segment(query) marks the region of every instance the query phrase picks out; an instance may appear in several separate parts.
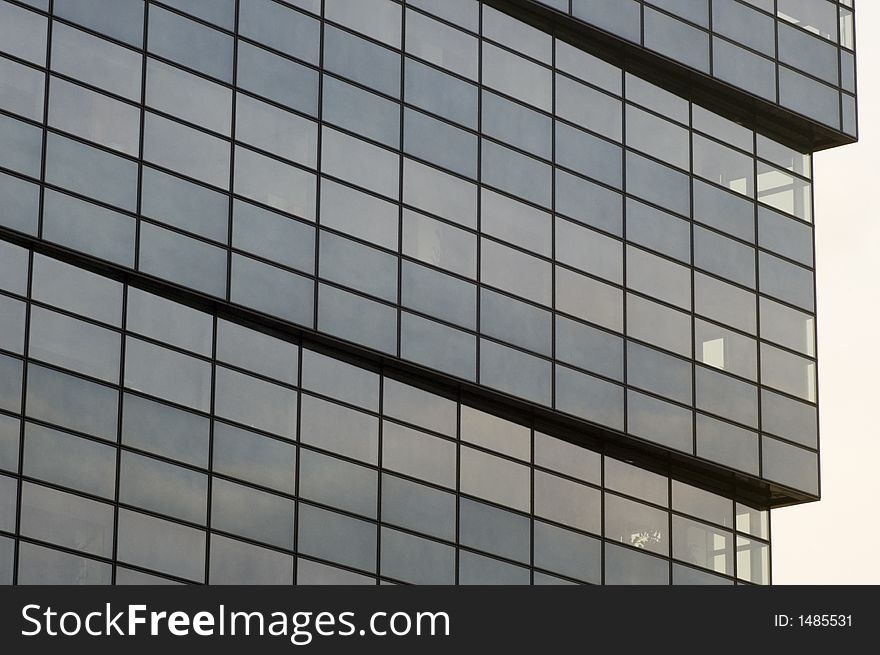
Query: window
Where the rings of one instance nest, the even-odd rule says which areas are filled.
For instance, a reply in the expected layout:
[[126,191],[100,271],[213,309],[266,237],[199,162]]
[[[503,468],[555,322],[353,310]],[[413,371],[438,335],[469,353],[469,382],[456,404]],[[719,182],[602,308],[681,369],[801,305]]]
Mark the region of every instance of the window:
[[320,238],[320,262],[319,273],[323,278],[383,299],[389,302],[396,302],[398,295],[397,283],[398,267],[397,257],[327,232],[322,232]]
[[320,33],[320,24],[318,20],[270,0],[242,0],[239,9],[239,32],[243,36],[266,45],[274,49],[313,64],[317,64],[319,57]]
[[550,357],[552,349],[553,316],[550,312],[486,289],[482,289],[480,299],[481,322],[480,327],[481,333]]
[[401,58],[399,54],[331,26],[326,26],[324,32],[324,59],[323,64],[327,70],[342,76],[392,97],[400,97],[400,76]]
[[44,192],[43,221],[43,237],[49,240],[124,266],[133,267],[135,256],[134,250],[135,236],[135,218],[47,189]]
[[125,380],[126,387],[202,411],[209,411],[210,405],[211,365],[207,362],[129,337],[126,339]]
[[[21,506],[20,531],[22,535],[93,555],[111,557],[113,553],[114,506],[102,503],[23,481],[21,489]],[[4,476],[1,480],[10,480]]]
[[[70,76],[134,101],[139,101],[141,95],[142,55],[136,52],[58,22],[53,24],[52,37],[52,70]],[[55,14],[64,14],[64,9],[58,7]]]
[[381,537],[381,568],[383,575],[417,584],[455,584],[455,566],[456,554],[455,549],[449,546],[383,527]]
[[400,108],[397,103],[332,77],[327,76],[323,82],[322,120],[334,124],[391,147],[398,148],[400,144]]
[[[117,433],[117,420],[118,390],[34,365],[28,367],[27,398],[28,416],[101,438],[115,441]],[[0,406],[18,411],[20,401],[11,394],[7,385],[11,383],[21,388],[20,365],[17,361],[0,357]],[[6,362],[14,362],[13,372],[17,372],[17,378],[6,373],[11,369]],[[14,403],[8,402],[12,395]]]
[[34,258],[31,296],[34,300],[45,303],[118,327],[121,325],[123,285],[116,281],[40,254],[35,254]]
[[233,204],[233,226],[232,243],[234,247],[288,267],[310,274],[315,273],[315,228],[311,226],[285,216],[236,199]]
[[347,26],[375,39],[382,41],[393,47],[400,48],[402,15],[400,6],[389,0],[330,0],[327,4],[325,11],[325,18]]
[[534,477],[534,513],[555,522],[581,530],[600,534],[601,494],[599,490],[536,470]]
[[[556,115],[561,118],[616,141],[620,141],[622,137],[622,113],[620,100],[557,73],[556,78]],[[559,53],[557,53],[557,67],[561,68],[565,64],[559,60]],[[563,42],[558,42],[557,50],[563,46]],[[619,71],[615,75],[619,79]],[[591,56],[583,53],[587,57]]]
[[2,148],[0,152],[0,165],[35,178],[39,177],[39,163],[41,154],[40,133],[39,128],[0,114],[0,144]]
[[300,442],[372,464],[378,463],[379,421],[376,417],[304,394],[302,394],[302,404],[300,438]]
[[211,315],[136,288],[129,286],[126,322],[127,330],[137,333],[207,357],[212,354],[214,320]]
[[137,156],[139,151],[140,109],[66,81],[53,77],[50,82],[49,125],[132,156]]
[[668,513],[606,492],[605,497],[605,535],[607,539],[639,549],[664,555],[669,555]]
[[395,204],[323,177],[321,183],[321,207],[320,220],[322,226],[333,228],[351,236],[365,240],[390,250],[397,250],[398,242],[399,207]]
[[552,272],[550,263],[525,254],[484,238],[481,242],[482,251],[481,274],[483,282],[518,295],[534,302],[550,306],[551,302],[551,278]]
[[480,127],[484,135],[500,140],[547,160],[552,159],[552,143],[553,125],[551,117],[490,92],[483,90],[481,101],[482,122]]
[[244,95],[238,95],[236,102],[236,139],[242,142],[292,161],[315,169],[317,160],[317,123]]
[[459,503],[459,541],[463,545],[479,549],[483,551],[525,563],[529,562],[530,538],[530,521],[528,517],[492,507],[463,497]]
[[459,174],[475,179],[477,174],[477,136],[411,109],[404,109],[404,151],[408,154],[441,166]]
[[387,421],[383,425],[383,466],[389,470],[394,471],[432,483],[454,489],[456,485],[456,447],[455,443]]
[[438,490],[388,474],[382,474],[382,521],[387,523],[451,541],[455,540],[456,499],[453,494]]
[[379,403],[379,380],[376,374],[366,369],[354,366],[335,358],[329,357],[308,349],[302,349],[302,365],[303,369],[302,382],[303,388],[323,394],[369,410],[378,411]]
[[280,317],[302,325],[312,326],[313,322],[314,282],[306,278],[243,256],[233,254],[232,263],[232,276],[230,292],[230,300],[276,317]]
[[122,435],[122,443],[138,449],[198,467],[207,468],[210,433],[210,421],[204,417],[132,394],[126,393],[123,400]]
[[403,253],[424,262],[470,278],[476,278],[476,255],[477,245],[476,236],[463,230],[428,217],[422,214],[405,209],[403,216]]
[[215,422],[213,436],[213,454],[212,465],[215,472],[234,477],[291,495],[295,494],[296,464],[296,447],[291,444],[264,436],[223,423]]
[[218,535],[212,533],[210,547],[210,584],[238,584],[281,585],[290,584],[293,578],[293,558],[294,557]]
[[530,506],[529,477],[528,468],[466,447],[461,447],[461,491],[527,512]]
[[300,505],[298,524],[298,550],[303,553],[348,566],[371,572],[376,568],[377,530],[376,526],[361,520],[355,519],[307,505]]
[[478,39],[414,11],[406,11],[406,52],[463,76],[474,80],[478,78],[478,58],[479,44]]
[[240,42],[238,46],[236,84],[241,88],[313,116],[317,116],[318,96],[318,73],[314,70],[245,42]]
[[482,338],[480,345],[480,383],[513,395],[546,405],[551,403],[552,369],[549,361],[522,352]]
[[314,221],[316,212],[316,174],[293,167],[240,146],[235,146],[235,174],[233,187],[235,193],[276,209],[299,216],[310,221]]
[[233,53],[233,42],[232,37],[155,6],[150,6],[149,15],[150,26],[148,40],[148,51],[228,83],[232,81]]
[[[478,99],[479,92],[477,87],[445,73],[407,57],[405,61],[405,85],[404,96],[407,103],[417,106],[429,112],[473,129],[477,129]],[[325,120],[327,116],[325,104]],[[489,98],[488,93],[483,98]]]
[[254,540],[290,550],[293,546],[294,530],[294,501],[227,481],[214,478],[212,486],[211,513],[211,523],[214,528],[247,537]]
[[120,337],[118,333],[38,307],[32,307],[31,312],[29,349],[29,355],[36,359],[94,377],[107,382],[116,383],[119,377]]
[[621,147],[562,123],[557,123],[555,132],[556,154],[556,163],[578,173],[592,178],[611,186],[618,188],[622,187],[622,151]]
[[179,117],[225,135],[230,134],[232,106],[232,95],[231,90],[200,77],[150,58],[147,67],[146,103],[153,108]]
[[144,166],[142,173],[141,188],[142,197],[141,213],[145,216],[170,226],[225,244],[228,239],[228,226],[229,204],[228,196],[208,188],[159,171],[153,168]]
[[229,143],[151,113],[146,113],[144,121],[144,159],[151,162],[215,186],[226,188],[229,182],[230,152]]
[[117,555],[120,560],[128,563],[196,581],[204,581],[205,532],[176,523],[134,512],[127,509],[119,509]]
[[305,499],[353,513],[376,519],[378,510],[378,475],[376,471],[368,468],[308,450],[303,449],[300,456],[299,471],[299,494]]
[[669,302],[684,309],[691,309],[691,269],[631,246],[626,246],[627,286],[648,296]]
[[294,344],[219,318],[217,324],[217,347],[216,356],[218,360],[293,385],[297,385],[298,361],[299,347]]
[[204,524],[206,520],[208,479],[207,475],[126,451],[122,453],[119,476],[119,501],[131,505],[161,514],[191,522]]
[[90,28],[98,32],[106,34],[139,48],[143,45],[144,4],[143,0],[81,0],[77,2],[69,2],[59,3],[59,7],[53,8],[55,14]]
[[296,435],[297,395],[295,391],[224,368],[217,367],[215,374],[215,411],[217,415],[251,427],[292,439]]
[[195,289],[216,297],[226,297],[226,274],[228,254],[226,250],[146,223],[141,226],[138,269],[143,272],[161,277],[184,286]]
[[322,172],[343,179],[390,198],[399,198],[399,158],[396,154],[329,128],[325,127],[323,131],[322,152]]
[[477,287],[472,284],[434,270],[404,261],[401,272],[402,277],[401,301],[404,306],[442,319],[469,329],[476,329]]

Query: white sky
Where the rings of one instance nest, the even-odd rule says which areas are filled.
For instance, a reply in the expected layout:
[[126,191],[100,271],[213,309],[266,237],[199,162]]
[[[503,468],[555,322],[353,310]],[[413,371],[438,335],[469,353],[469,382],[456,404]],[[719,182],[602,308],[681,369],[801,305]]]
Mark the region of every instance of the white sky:
[[778,584],[880,584],[880,374],[880,258],[880,214],[877,201],[880,191],[880,42],[873,40],[880,37],[880,4],[875,0],[857,2],[857,54],[859,73],[860,143],[817,154],[814,161],[816,205],[820,443],[822,501],[773,512],[773,583]]

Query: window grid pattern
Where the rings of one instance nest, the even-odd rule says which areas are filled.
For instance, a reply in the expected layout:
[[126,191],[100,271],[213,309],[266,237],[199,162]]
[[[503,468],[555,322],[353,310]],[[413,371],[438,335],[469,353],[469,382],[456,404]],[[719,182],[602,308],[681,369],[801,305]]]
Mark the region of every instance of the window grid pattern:
[[854,7],[852,1],[816,0],[700,0],[696,2],[666,0],[531,0],[535,4],[540,4],[597,27],[685,65],[852,136],[857,134],[856,103]]
[[[603,455],[454,398],[398,379],[392,372],[368,369],[21,248],[5,245],[2,256],[4,317],[21,316],[18,325],[4,329],[0,368],[0,554],[0,580],[6,583],[341,583],[702,584],[769,583],[769,514],[640,467],[624,456]],[[65,294],[72,284],[81,289],[80,296]]]
[[[3,62],[17,73],[0,95],[3,149],[0,196],[10,209],[2,218],[4,227],[460,378],[811,494],[818,493],[812,209],[810,157],[795,153],[489,8],[468,5],[463,31],[431,2],[374,2],[396,19],[379,24],[336,10],[342,4],[311,3],[233,2],[226,17],[186,16],[172,3],[118,3],[145,22],[142,30],[121,18],[107,27],[92,14],[46,17],[11,2],[1,4],[29,39],[25,45],[11,40]],[[119,70],[91,80],[84,68],[61,73],[51,47],[82,54],[112,47]],[[304,35],[294,48],[271,33],[272,22],[288,21]],[[183,32],[201,47],[177,52],[169,45]],[[779,463],[794,458],[804,466],[794,470]],[[254,70],[271,71],[272,79],[254,77]],[[140,86],[126,82],[138,70]],[[52,73],[38,71],[49,59]]]

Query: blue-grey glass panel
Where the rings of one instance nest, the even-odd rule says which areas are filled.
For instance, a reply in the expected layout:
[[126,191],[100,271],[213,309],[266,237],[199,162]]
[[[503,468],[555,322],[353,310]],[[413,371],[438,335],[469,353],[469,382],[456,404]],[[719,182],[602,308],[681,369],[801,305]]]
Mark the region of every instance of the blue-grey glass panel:
[[136,47],[143,47],[144,12],[144,0],[76,0],[72,1],[66,0],[53,7],[54,14],[90,28],[100,33],[106,34]]
[[397,310],[392,307],[321,284],[319,288],[318,329],[350,341],[364,345],[384,352],[395,353],[397,344]]
[[124,509],[120,509],[118,518],[117,557],[122,561],[196,581],[203,581],[205,569],[205,532],[186,526]]
[[210,433],[210,421],[206,418],[173,407],[131,394],[125,394],[123,402],[122,433],[122,442],[135,448],[188,464],[204,468],[208,466],[208,457]]
[[182,64],[197,71],[219,79],[225,82],[231,82],[233,75],[234,43],[232,37],[160,8],[150,5],[149,20],[148,50],[153,53]]
[[237,73],[236,82],[239,87],[313,116],[317,115],[318,97],[318,75],[317,71],[275,54],[242,41],[238,46],[237,55]]
[[300,505],[298,521],[298,548],[301,552],[352,567],[367,571],[374,571],[376,567],[376,551],[377,545],[376,526],[361,520],[355,519],[307,505]]
[[453,547],[383,527],[381,535],[381,572],[385,576],[416,584],[455,584],[455,570],[456,552]]
[[552,316],[550,312],[487,289],[482,289],[480,300],[480,314],[481,318],[480,329],[483,334],[550,357],[552,347]]
[[37,185],[13,176],[0,173],[0,216],[0,225],[32,235],[36,235],[38,227],[39,215],[39,191]]
[[480,340],[480,383],[523,398],[546,405],[550,404],[551,396],[551,366],[550,362],[487,340]]
[[134,264],[134,248],[136,220],[132,217],[47,189],[44,195],[43,238],[67,246],[91,255],[130,267]]
[[556,366],[556,409],[622,431],[624,422],[623,412],[624,396],[622,387],[562,366]]
[[141,213],[145,216],[186,231],[225,244],[228,238],[229,199],[226,195],[149,167],[144,167],[142,173],[142,186]]
[[118,390],[31,364],[28,368],[27,399],[28,415],[32,417],[88,434],[110,440],[116,440],[117,420]]
[[461,544],[479,549],[483,551],[525,563],[529,562],[530,542],[530,521],[528,517],[492,507],[463,497],[459,503],[459,540]]
[[281,317],[303,325],[313,325],[314,282],[301,276],[241,255],[234,254],[232,260],[232,277],[230,291],[230,301],[275,316]]
[[656,51],[704,72],[709,72],[709,35],[704,31],[646,7],[644,11],[643,20],[644,45]]
[[669,448],[689,453],[693,452],[693,411],[629,390],[627,394],[627,432]]
[[269,0],[240,0],[238,22],[239,34],[274,49],[313,64],[318,63],[320,42],[320,23],[316,19]]
[[393,97],[399,97],[401,90],[400,76],[401,58],[399,54],[331,26],[326,26],[324,32],[324,56],[323,65],[327,70],[374,89]]
[[213,454],[212,465],[214,471],[286,493],[291,495],[295,494],[296,466],[296,447],[292,444],[265,436],[223,423],[215,422],[213,436]]
[[405,312],[401,315],[401,357],[462,378],[474,380],[476,376],[476,337],[469,333]]
[[240,535],[281,548],[292,549],[294,541],[294,501],[248,487],[219,479],[214,479],[212,486],[211,511],[211,524],[214,528]]
[[735,0],[714,0],[712,10],[712,28],[717,33],[730,38],[738,43],[763,53],[771,58],[775,56],[775,22],[773,17],[755,10]]
[[395,148],[399,147],[400,137],[400,113],[398,104],[385,98],[332,77],[327,76],[323,82],[323,91],[322,120],[339,126]]
[[226,272],[228,255],[226,250],[147,223],[142,223],[140,232],[138,270],[217,297],[226,297]]
[[639,3],[634,0],[572,0],[572,13],[576,17],[634,42],[640,42],[641,17],[640,13],[641,7]]
[[415,105],[425,110],[475,130],[478,122],[478,105],[479,91],[477,87],[420,62],[407,58],[405,62],[405,77],[404,98],[407,103]]
[[775,66],[773,61],[717,37],[713,37],[712,45],[713,51],[713,76],[774,102],[777,94],[776,84]]
[[119,474],[119,501],[131,505],[161,514],[191,522],[203,524],[206,522],[208,477],[204,474],[127,451],[122,453]]

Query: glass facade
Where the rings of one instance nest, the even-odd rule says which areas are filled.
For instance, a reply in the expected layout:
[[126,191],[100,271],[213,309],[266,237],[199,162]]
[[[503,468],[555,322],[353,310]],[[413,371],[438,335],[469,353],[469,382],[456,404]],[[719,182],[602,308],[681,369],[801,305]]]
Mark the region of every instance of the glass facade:
[[544,6],[572,17],[575,21],[595,27],[745,92],[800,115],[849,137],[857,136],[854,13],[853,0],[527,0],[528,4]]
[[[0,583],[127,583],[171,581],[203,583],[769,583],[769,507],[819,497],[812,155],[782,135],[738,122],[592,52],[560,30],[534,26],[518,3],[465,0],[163,0],[0,0],[0,567]],[[565,2],[544,2],[569,29],[572,16],[729,83],[805,115],[807,119],[855,135],[855,101],[843,77],[826,77],[828,48],[841,74],[852,57],[852,3],[721,2]],[[768,96],[720,72],[752,70],[725,47],[767,60],[775,90]],[[784,85],[812,109],[819,87],[834,91],[835,119],[787,103]],[[707,42],[707,69],[694,46],[676,53],[694,32]],[[741,29],[754,19],[770,29]]]
[[[769,577],[768,515],[635,464],[631,458],[584,448],[512,419],[472,398],[430,388],[380,367],[350,362],[300,340],[288,340],[7,243],[3,252],[4,352],[0,357],[0,486],[2,490],[0,580],[23,583],[73,582],[86,584],[154,582],[265,583],[494,583],[766,583]],[[9,288],[9,276],[25,284]]]

